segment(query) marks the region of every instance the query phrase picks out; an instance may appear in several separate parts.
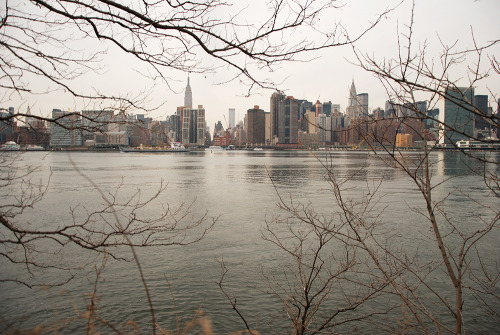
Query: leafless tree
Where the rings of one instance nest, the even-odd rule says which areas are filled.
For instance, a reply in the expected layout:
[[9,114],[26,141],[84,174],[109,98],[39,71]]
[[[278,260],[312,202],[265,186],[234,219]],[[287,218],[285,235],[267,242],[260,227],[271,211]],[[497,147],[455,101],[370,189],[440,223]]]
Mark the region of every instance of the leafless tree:
[[[361,37],[379,21],[372,22],[355,38],[347,39],[341,25],[336,24],[319,33],[316,23],[322,14],[337,7],[336,2],[320,0],[304,1],[270,1],[264,5],[270,14],[258,22],[249,24],[245,15],[249,7],[217,0],[203,1],[137,1],[127,5],[109,0],[71,1],[63,0],[4,2],[0,10],[0,84],[3,101],[19,99],[28,105],[31,97],[58,91],[72,96],[93,109],[126,112],[137,110],[148,111],[155,108],[148,104],[148,91],[136,93],[122,92],[118,94],[84,83],[87,75],[105,76],[106,69],[102,62],[108,50],[138,61],[145,77],[171,88],[172,72],[209,72],[220,68],[229,69],[233,80],[238,79],[249,85],[248,94],[256,86],[265,88],[274,87],[273,82],[258,75],[263,68],[270,71],[284,62],[309,60],[311,52],[331,47],[349,44]],[[195,243],[210,230],[215,220],[205,216],[191,217],[189,203],[175,208],[158,200],[167,186],[161,183],[156,193],[143,199],[140,191],[128,198],[120,197],[120,186],[107,194],[91,181],[103,202],[99,208],[71,207],[72,222],[58,222],[48,225],[24,219],[23,213],[35,207],[50,187],[50,176],[41,183],[32,178],[36,170],[18,165],[13,153],[3,153],[2,157],[2,176],[0,214],[1,257],[21,272],[2,272],[1,281],[12,281],[29,286],[63,284],[75,276],[75,263],[63,262],[67,248],[87,249],[91,255],[104,255],[119,259],[135,260],[148,296],[154,333],[156,329],[154,311],[135,248],[140,247]],[[20,112],[11,113],[1,106],[0,122],[4,124],[29,117],[67,128],[75,129],[63,122],[67,115],[54,119],[49,116]],[[98,131],[103,126],[100,117],[85,116],[75,110],[76,116],[87,118],[87,125],[76,126],[81,130]],[[57,282],[40,282],[37,273],[48,269],[61,272]],[[144,210],[149,206],[160,206],[161,212],[154,217]],[[120,247],[129,247],[133,254],[129,258],[120,252]],[[310,31],[314,31],[319,39],[311,39]]]
[[[430,107],[441,98],[458,105],[494,128],[499,126],[498,115],[484,113],[477,108],[449,74],[455,64],[465,62],[464,55],[475,55],[477,60],[468,66],[468,88],[477,85],[488,75],[500,75],[498,60],[487,51],[500,40],[479,47],[473,40],[473,47],[467,50],[456,50],[443,44],[440,73],[427,57],[425,45],[414,51],[411,22],[405,38],[398,34],[399,54],[394,59],[378,61],[354,48],[360,66],[380,78],[390,100],[407,107],[411,114],[380,120],[364,116],[352,124],[376,155],[391,168],[400,169],[415,185],[422,197],[423,206],[410,206],[411,210],[419,212],[430,230],[435,253],[439,260],[420,261],[419,252],[391,243],[389,230],[383,224],[383,209],[377,207],[378,186],[369,187],[361,199],[350,199],[344,194],[351,178],[340,177],[331,164],[323,163],[336,207],[331,215],[320,215],[310,206],[279,198],[279,207],[285,214],[266,223],[264,237],[293,260],[284,271],[285,282],[274,273],[268,277],[272,292],[281,298],[295,334],[318,333],[335,333],[341,326],[362,320],[376,324],[378,314],[392,316],[396,310],[405,311],[414,331],[420,333],[447,332],[459,334],[465,332],[464,308],[474,296],[493,317],[498,318],[498,267],[485,263],[480,242],[496,228],[500,214],[496,207],[479,204],[486,215],[476,215],[473,228],[449,214],[446,201],[451,192],[437,199],[434,191],[450,181],[433,177],[430,155],[437,147],[428,145],[424,122],[431,121],[441,130],[453,131],[467,138],[485,142],[483,138],[465,131],[461,125],[436,118],[416,107],[422,93]],[[298,60],[309,52],[344,44],[355,44],[359,37],[339,39],[344,33],[341,26],[335,26],[321,42],[302,39],[290,46],[282,37],[289,31],[293,32],[299,27],[311,27],[322,11],[335,7],[335,3],[312,1],[306,3],[282,1],[273,1],[271,17],[256,26],[239,23],[239,12],[220,20],[216,14],[222,8],[231,8],[225,2],[144,2],[128,7],[112,1],[35,1],[5,5],[0,31],[2,38],[1,85],[9,98],[12,94],[43,93],[53,89],[62,89],[79,98],[100,101],[108,107],[124,110],[135,108],[146,109],[144,96],[113,96],[100,91],[90,93],[73,88],[71,82],[86,71],[99,71],[99,57],[105,49],[83,54],[66,46],[70,39],[97,40],[114,47],[148,65],[152,77],[158,77],[168,85],[169,78],[164,69],[197,72],[209,71],[219,66],[227,66],[235,71],[234,77],[247,81],[250,86],[273,87],[273,83],[257,77],[253,71],[263,67],[271,69],[282,62]],[[101,209],[88,211],[82,220],[75,215],[75,222],[46,230],[29,223],[16,221],[22,211],[36,203],[46,191],[45,185],[29,181],[30,170],[17,169],[15,173],[5,171],[3,190],[10,190],[2,200],[1,211],[3,257],[32,273],[37,268],[68,269],[39,258],[38,242],[45,241],[64,247],[70,245],[102,253],[119,246],[138,246],[192,243],[202,237],[212,223],[204,226],[205,216],[193,221],[187,214],[190,208],[171,209],[166,205],[162,214],[155,218],[139,216],[140,210],[154,201],[164,186],[151,198],[141,199],[138,194],[124,201],[115,194],[101,194],[104,203]],[[388,132],[387,123],[395,123],[419,134],[422,144],[419,154],[409,155],[397,143],[397,134]],[[497,197],[500,192],[497,172],[498,160],[493,156],[468,154],[482,161],[481,174],[492,197]],[[373,300],[379,301],[388,297],[388,302],[381,311],[374,312],[363,308]],[[43,77],[51,84],[37,93],[30,85],[31,79]],[[436,287],[433,276],[441,270],[447,275],[447,288]],[[186,240],[186,229],[202,229],[194,240]],[[200,63],[199,54],[210,55],[217,65]],[[401,327],[386,325],[386,331],[403,332],[406,323]],[[453,99],[445,91],[450,88],[460,93]],[[479,65],[486,61],[492,66],[485,73]],[[434,312],[442,308],[453,322]],[[5,166],[12,166],[11,156],[5,155]],[[27,115],[21,114],[4,116],[6,120]],[[63,25],[74,35],[68,35],[59,28]],[[19,247],[23,251],[21,259],[14,253]],[[152,307],[152,328],[156,329]],[[227,295],[236,310],[236,303]],[[123,257],[111,252],[111,257]]]
[[[331,162],[326,155],[326,162],[318,157],[326,172],[325,180],[330,186],[331,195],[339,206],[332,206],[329,212],[318,212],[311,203],[306,204],[292,197],[286,198],[275,184],[270,174],[269,176],[278,197],[278,213],[268,218],[262,230],[262,238],[275,247],[271,252],[278,252],[284,261],[283,266],[278,268],[265,270],[263,274],[269,289],[268,293],[278,298],[283,303],[283,313],[290,322],[289,327],[293,334],[334,334],[348,332],[365,327],[375,327],[389,331],[398,331],[398,312],[405,308],[399,300],[387,300],[386,295],[394,295],[396,278],[408,276],[405,266],[388,270],[375,266],[374,261],[384,262],[378,258],[375,227],[379,226],[382,220],[380,214],[376,212],[378,208],[377,192],[379,184],[366,184],[366,190],[361,197],[354,199],[343,198],[343,191],[359,171],[338,178]],[[247,318],[236,303],[237,297],[232,296],[224,285],[224,278],[228,270],[221,260],[222,274],[218,285],[249,330]],[[402,317],[400,322],[407,322],[409,317]],[[391,320],[384,324],[381,320]]]
[[[433,176],[435,165],[441,163],[428,158],[430,154],[398,152],[393,156],[379,149],[374,159],[381,159],[389,169],[401,169],[416,186],[424,203],[409,204],[406,210],[418,213],[423,221],[417,223],[419,235],[403,238],[394,229],[394,222],[385,215],[385,206],[378,202],[385,194],[380,188],[386,182],[383,178],[376,184],[367,183],[362,195],[351,193],[353,175],[348,175],[332,163],[334,156],[330,157],[330,152],[318,157],[326,172],[326,181],[330,186],[333,203],[329,212],[317,212],[313,205],[291,199],[285,200],[278,190],[279,206],[283,214],[270,219],[264,228],[264,239],[272,243],[293,261],[287,266],[267,275],[267,279],[272,293],[280,298],[296,334],[335,333],[372,326],[377,332],[400,333],[463,333],[466,329],[473,332],[482,330],[467,323],[463,314],[498,320],[498,266],[485,255],[489,249],[480,243],[498,225],[499,213],[496,207],[478,201],[471,196],[460,194],[479,207],[472,220],[460,218],[450,212],[448,198],[461,191],[459,187],[438,198],[432,196],[435,191],[452,181]],[[443,272],[449,281],[450,287],[443,287]],[[483,309],[482,315],[478,315],[477,302]]]
[[[500,43],[500,38],[480,45],[476,42],[473,27],[471,31],[469,47],[458,49],[456,40],[451,46],[440,40],[442,49],[437,58],[429,49],[427,40],[420,44],[413,38],[414,20],[414,4],[410,16],[410,21],[397,36],[397,58],[380,60],[353,47],[356,59],[355,64],[378,78],[385,89],[388,100],[401,109],[393,119],[401,125],[405,125],[418,134],[416,140],[429,141],[429,134],[423,129],[425,122],[432,122],[434,129],[441,131],[435,139],[443,141],[449,146],[457,148],[457,143],[447,134],[456,134],[466,140],[472,140],[490,143],[491,136],[495,137],[500,125],[500,118],[498,114],[498,92],[492,92],[485,83],[486,79],[497,78],[499,74],[497,61],[494,55],[495,49]],[[453,105],[463,110],[468,117],[464,119],[449,119],[432,115],[427,112],[436,107],[440,101]],[[488,103],[493,112],[479,109],[474,100],[474,88],[482,86],[489,95]],[[489,136],[482,136],[475,131],[471,131],[475,122],[489,127]],[[357,121],[373,124],[378,120],[366,119]],[[385,144],[396,144],[395,139],[388,138]],[[372,138],[375,143],[385,142],[379,138]],[[424,108],[419,106],[418,102],[425,102]],[[374,137],[373,132],[365,135]]]
[[[263,231],[263,238],[273,244],[292,260],[288,266],[266,275],[272,293],[283,301],[285,313],[293,324],[294,334],[311,334],[336,333],[349,330],[354,324],[387,314],[398,307],[398,304],[382,306],[376,310],[363,307],[383,295],[389,285],[388,281],[381,278],[381,274],[367,267],[368,255],[356,242],[359,237],[351,235],[356,231],[351,230],[345,212],[334,210],[329,213],[318,213],[311,204],[305,205],[291,198],[285,202],[275,186],[279,199],[279,209],[287,215],[276,216],[267,222]],[[372,210],[371,194],[362,200],[349,204],[350,211],[356,211],[367,224]],[[328,180],[335,191],[334,187],[349,181],[352,176],[348,176],[340,182]],[[372,225],[379,219],[374,217]],[[366,237],[359,242],[366,242]]]
[[[424,203],[423,207],[411,206],[412,210],[418,211],[431,230],[436,255],[441,261],[430,271],[423,271],[422,265],[411,265],[406,261],[411,254],[405,249],[395,252],[388,248],[383,248],[382,258],[390,258],[394,263],[380,265],[373,259],[380,271],[389,271],[396,265],[407,267],[417,285],[413,287],[399,280],[390,284],[403,290],[397,290],[404,304],[411,310],[421,326],[432,323],[439,332],[445,331],[458,334],[475,330],[465,322],[464,316],[474,297],[483,303],[487,314],[495,318],[498,313],[498,270],[497,265],[485,262],[486,249],[480,245],[482,240],[497,227],[500,214],[497,207],[478,202],[472,195],[462,195],[480,209],[479,213],[468,219],[453,216],[447,203],[448,198],[461,191],[459,184],[444,196],[436,196],[438,190],[449,184],[453,184],[453,180],[443,180],[433,174],[433,168],[437,163],[430,158],[435,151],[443,148],[434,141],[448,143],[447,148],[455,150],[454,155],[472,158],[468,163],[465,159],[463,164],[470,164],[468,173],[477,174],[484,180],[484,189],[493,198],[498,197],[498,158],[496,152],[468,151],[469,147],[459,147],[455,141],[457,134],[462,140],[473,141],[493,147],[491,139],[482,137],[472,130],[476,120],[485,122],[492,130],[490,134],[494,136],[499,126],[498,114],[485,112],[479,109],[470,90],[483,83],[485,78],[498,75],[497,64],[491,53],[500,40],[494,40],[482,46],[477,44],[471,30],[471,48],[459,50],[453,45],[448,47],[443,41],[439,67],[428,54],[427,45],[423,44],[417,49],[413,34],[414,11],[410,15],[410,22],[402,33],[398,33],[399,55],[393,59],[379,60],[354,48],[359,66],[378,77],[386,90],[388,99],[406,107],[406,112],[387,119],[375,119],[367,116],[360,118],[359,123],[367,126],[360,128],[374,154],[389,166],[402,170],[418,189]],[[397,123],[400,132],[411,132],[421,147],[417,154],[408,153],[398,141],[394,132],[389,137],[380,127],[389,121]],[[432,109],[440,100],[460,110],[465,117],[450,118],[446,115],[440,118],[428,114],[428,110]],[[430,274],[436,269],[446,273],[449,287],[443,290],[438,289]],[[434,314],[440,304],[454,320],[453,325]],[[433,123],[438,135],[431,143],[426,123]],[[465,71],[458,75],[464,80],[460,83],[453,73],[459,65],[465,65]],[[418,105],[423,99],[428,109],[421,109]],[[497,96],[495,92],[489,92],[494,102]]]
[[[392,322],[380,323],[375,315],[359,313],[360,319],[348,319],[352,328],[368,324],[376,326],[378,332],[401,333],[449,333],[484,332],[470,319],[479,318],[498,323],[500,301],[498,295],[500,274],[497,261],[490,259],[487,239],[496,239],[500,212],[495,202],[499,195],[498,154],[493,147],[492,139],[471,131],[465,126],[478,120],[487,124],[493,137],[499,126],[499,115],[479,109],[470,93],[471,88],[483,84],[486,78],[499,75],[498,62],[493,53],[500,39],[478,46],[471,31],[471,48],[459,50],[442,42],[443,49],[437,62],[429,55],[426,43],[417,48],[413,35],[413,10],[405,31],[396,33],[399,48],[394,58],[379,60],[353,46],[356,62],[361,68],[379,78],[391,102],[401,110],[399,114],[384,117],[364,115],[352,120],[348,132],[355,132],[374,159],[378,159],[390,170],[400,170],[412,183],[421,200],[401,210],[419,214],[417,235],[411,237],[411,242],[398,236],[377,200],[384,194],[380,186],[386,182],[382,179],[379,185],[367,185],[366,191],[353,197],[348,191],[352,183],[351,178],[330,162],[334,154],[317,157],[324,168],[334,202],[330,213],[318,213],[313,205],[284,199],[278,190],[278,202],[283,215],[271,219],[264,228],[264,237],[293,259],[295,263],[284,270],[285,275],[268,278],[274,293],[279,296],[294,327],[294,333],[334,333],[339,331],[338,317],[347,310],[335,306],[362,311],[372,298]],[[493,202],[484,203],[471,194],[464,194],[453,176],[443,177],[435,174],[437,166],[451,157],[456,157],[469,174],[478,175],[485,183],[476,186]],[[465,119],[439,118],[427,112],[443,101],[465,114]],[[476,209],[466,217],[455,215],[449,201],[457,195]],[[487,145],[492,151],[475,151],[456,145],[455,136]],[[398,137],[402,133],[412,133],[417,146],[416,150],[400,143]],[[334,292],[343,285],[356,294],[354,300],[345,300]],[[330,243],[337,246],[335,255],[324,254]],[[490,92],[490,104],[496,104],[497,92]],[[436,135],[431,137],[428,124],[432,124]],[[466,69],[454,77],[456,68]],[[421,108],[421,100],[426,102],[426,108]],[[449,145],[439,146],[440,139]],[[328,313],[321,313],[321,308],[328,309]]]
[[[72,1],[38,1],[4,2],[0,12],[0,86],[3,90],[3,101],[18,97],[28,102],[33,95],[61,91],[83,101],[85,105],[99,106],[99,110],[118,110],[123,112],[140,109],[150,110],[145,92],[133,95],[127,92],[117,95],[86,85],[82,88],[76,83],[88,74],[106,75],[101,61],[108,50],[119,50],[119,54],[135,59],[147,69],[145,75],[168,86],[171,82],[170,71],[196,72],[203,73],[223,67],[232,71],[234,77],[245,81],[249,86],[272,87],[274,83],[259,78],[258,71],[264,67],[270,70],[284,62],[308,60],[312,51],[348,44],[360,38],[378,22],[371,23],[355,38],[347,39],[341,25],[335,25],[316,35],[320,39],[312,39],[303,32],[310,30],[317,31],[316,22],[324,12],[337,8],[337,3],[330,1],[273,1],[263,4],[270,14],[258,23],[248,23],[245,14],[249,7],[217,0],[205,1],[151,1],[133,2],[127,5],[108,0]],[[35,244],[44,239],[61,246],[72,244],[85,249],[101,252],[117,245],[128,244],[135,246],[177,243],[189,243],[173,229],[165,229],[165,222],[179,226],[189,210],[189,206],[175,209],[166,206],[162,215],[156,218],[141,218],[137,212],[156,198],[166,186],[160,185],[157,194],[150,199],[140,199],[138,194],[124,202],[119,201],[114,193],[107,195],[109,201],[99,210],[90,210],[85,213],[83,221],[75,216],[74,222],[47,230],[32,224],[26,225],[16,221],[16,216],[39,200],[45,192],[43,185],[29,185],[29,190],[25,189],[28,174],[13,177],[6,175],[5,202],[1,214],[3,229],[3,245],[26,247],[24,259],[13,258],[8,250],[4,254],[14,263],[24,263],[29,271],[34,267],[54,266],[33,258],[37,251]],[[5,123],[30,117],[68,128],[63,119],[68,115],[53,119],[44,115],[16,112],[0,114],[0,122]],[[85,116],[75,113],[87,119],[87,125],[76,126],[82,130],[97,131],[106,123],[99,117]],[[109,218],[114,212],[123,213],[127,223],[121,229],[110,223]],[[204,216],[182,228],[198,227],[204,220]],[[290,43],[290,37],[295,34],[301,37]],[[97,220],[104,220],[105,225],[97,226]],[[14,163],[5,160],[3,166]]]
[[[268,16],[253,23],[248,23],[246,13],[251,10],[250,6],[217,0],[205,1],[137,1],[126,5],[112,1],[93,0],[87,1],[38,1],[5,2],[1,11],[1,86],[4,90],[4,101],[15,95],[25,99],[34,94],[42,94],[55,90],[61,90],[90,104],[99,105],[101,109],[110,109],[125,111],[133,109],[149,110],[155,107],[147,105],[147,92],[114,94],[86,85],[82,89],[75,83],[89,72],[105,76],[102,60],[107,51],[119,50],[118,55],[132,59],[145,66],[144,75],[169,87],[173,81],[171,74],[179,71],[202,73],[224,68],[231,72],[233,80],[237,78],[249,84],[249,94],[253,87],[274,87],[274,83],[258,74],[264,68],[272,70],[284,62],[311,60],[310,52],[327,48],[349,44],[360,38],[378,22],[382,15],[356,37],[347,38],[343,28],[340,24],[333,24],[324,31],[318,31],[316,24],[320,17],[339,6],[335,1],[272,1],[255,4],[268,12]],[[34,85],[35,80],[44,83]],[[25,113],[17,113],[20,118]]]

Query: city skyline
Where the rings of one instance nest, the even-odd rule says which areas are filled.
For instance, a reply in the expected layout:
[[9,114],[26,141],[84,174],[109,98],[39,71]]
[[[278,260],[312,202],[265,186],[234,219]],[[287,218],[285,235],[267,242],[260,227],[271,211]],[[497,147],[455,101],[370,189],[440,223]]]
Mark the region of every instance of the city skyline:
[[[356,61],[351,48],[347,46],[331,48],[310,56],[313,60],[306,62],[286,63],[272,72],[263,70],[259,74],[261,80],[270,77],[285,94],[300,99],[340,104],[342,113],[346,113],[349,88],[354,79],[358,93],[369,93],[369,110],[383,106],[388,97],[381,83],[369,73],[350,63]],[[234,108],[239,121],[243,119],[245,112],[257,105],[268,112],[269,98],[273,91],[258,89],[249,97],[245,97],[248,87],[235,81],[219,85],[228,81],[228,71],[219,69],[211,73],[197,73],[173,72],[167,85],[159,82],[151,90],[148,107],[160,107],[148,115],[159,120],[175,113],[177,107],[182,106],[188,74],[193,92],[193,105],[203,105],[206,110],[206,123],[211,127],[218,121],[225,123],[224,116],[228,119],[228,109]],[[426,41],[428,45],[429,59],[437,62],[442,43],[449,46],[457,42],[456,51],[473,44],[472,33],[479,46],[495,40],[496,27],[495,15],[500,9],[500,3],[492,0],[474,1],[445,1],[437,3],[424,0],[415,4],[414,41],[416,50]],[[402,35],[406,25],[411,19],[412,2],[404,3],[385,16],[381,22],[355,45],[361,52],[371,54],[379,60],[397,57],[397,28]],[[125,94],[146,89],[143,80],[136,80],[143,75],[136,69],[142,69],[141,65],[134,65],[128,57],[116,57],[116,50],[110,50],[103,62],[112,60],[116,63],[103,73],[90,75],[90,80],[75,81],[75,85],[92,86],[100,81],[104,85],[110,85],[112,92]],[[14,97],[3,99],[2,108],[14,107],[16,111],[24,111],[29,106],[33,114],[49,116],[53,108],[69,110],[101,109],[86,102],[81,102],[62,92],[54,92],[49,94],[28,97],[23,100]],[[396,1],[374,2],[352,1],[332,14],[338,16],[323,18],[320,24],[342,23],[353,35],[357,33],[383,11],[397,5]],[[500,90],[499,83],[492,78],[485,78],[483,87],[476,87],[477,94],[498,94]],[[458,86],[466,86],[467,79],[462,73],[454,72]],[[499,54],[499,46],[495,45],[489,52]],[[470,54],[465,61],[474,63],[474,55]],[[441,27],[447,27],[442,31],[437,31]]]

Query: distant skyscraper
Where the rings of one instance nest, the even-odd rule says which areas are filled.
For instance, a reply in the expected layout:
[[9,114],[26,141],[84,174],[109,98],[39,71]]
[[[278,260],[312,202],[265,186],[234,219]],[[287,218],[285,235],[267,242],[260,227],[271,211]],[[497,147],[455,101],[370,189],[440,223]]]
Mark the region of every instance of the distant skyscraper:
[[331,104],[331,114],[341,113],[341,109],[340,104]]
[[180,119],[180,115],[176,114],[170,116],[168,121],[169,121],[171,132],[169,140],[173,142],[181,142],[181,132],[180,123],[181,125]]
[[224,128],[221,121],[217,121],[219,122],[215,124],[214,129],[214,133],[217,134],[221,132],[222,131],[224,131]]
[[265,114],[264,110],[260,109],[259,106],[254,106],[254,108],[247,111],[247,122],[246,126],[247,130],[247,142],[250,144],[258,144],[260,145],[265,143]]
[[474,135],[474,115],[471,111],[474,101],[474,88],[460,88],[448,87],[445,92],[444,119],[444,133],[440,143],[449,144],[456,144],[457,141],[469,138]]
[[233,108],[229,108],[229,124],[228,126],[232,129],[234,129],[236,125],[235,118],[235,109]]
[[25,125],[32,127],[32,125],[37,119],[31,116],[31,113],[29,105],[27,108],[25,119]]
[[51,124],[50,131],[51,134],[50,143],[51,146],[82,146],[82,133],[81,129],[82,121],[79,115],[75,113],[71,113],[67,112],[57,109],[53,109],[52,113],[52,117],[53,123]]
[[193,104],[192,91],[190,85],[190,79],[188,75],[188,82],[185,91],[184,106],[177,108],[177,115],[179,116],[180,128],[180,133],[179,140],[185,145],[194,145],[201,146],[205,144],[205,131],[206,127],[205,114],[205,110],[202,105],[199,105],[197,109],[193,108]]
[[423,116],[427,115],[427,101],[418,101],[414,104],[416,105],[416,110],[417,110],[419,114],[418,115],[419,117],[423,117]]
[[190,79],[188,74],[188,80],[187,85],[185,91],[184,103],[184,107],[193,107],[192,91],[190,85]]
[[305,100],[298,100],[299,104],[300,104],[299,109],[299,119],[303,118],[305,115],[307,111],[315,111],[315,107],[312,102]]
[[268,112],[265,112],[265,135],[266,145],[270,145],[271,143],[271,120],[270,115],[272,115]]
[[[495,115],[493,117],[493,121],[494,125],[496,125],[500,124],[500,98],[498,98],[497,103],[497,107]],[[493,131],[496,133],[497,137],[500,137],[500,127],[493,127]],[[492,113],[493,115],[493,112]]]
[[488,95],[476,95],[474,98],[474,105],[477,110],[478,115],[477,113],[475,116],[475,128],[479,130],[489,129],[490,126],[487,120],[486,116],[491,116],[491,115],[488,110]]
[[271,139],[272,141],[278,136],[279,132],[279,106],[281,102],[285,100],[285,95],[279,92],[274,92],[276,93],[273,93],[270,99],[270,115]]
[[284,144],[298,144],[298,128],[299,102],[295,99],[290,96],[279,102],[278,111],[278,137],[279,143]]
[[346,110],[346,112],[348,119],[353,119],[357,116],[358,110],[358,102],[355,85],[353,80],[349,91],[348,102]]
[[340,111],[340,106],[337,107],[339,108],[334,108],[330,117],[331,119],[332,128],[331,141],[333,142],[340,143],[342,139],[342,137],[344,133],[343,129],[344,127],[344,116]]
[[428,129],[434,139],[438,139],[439,137],[438,128],[439,130],[439,116],[440,112],[439,109],[432,109],[427,111],[427,114],[428,118],[426,118],[424,122],[426,130],[427,129]]
[[331,117],[327,117],[326,114],[319,114],[316,118],[317,132],[319,132],[320,136],[320,142],[324,144],[325,143],[331,142],[332,119]]
[[182,109],[182,144],[187,145],[194,145],[203,146],[205,142],[205,130],[206,126],[205,119],[205,110],[202,105],[198,105],[198,109],[194,109],[186,107]]
[[318,100],[315,104],[315,116],[317,117],[321,114],[323,114],[323,106]]
[[316,133],[316,119],[315,112],[311,111],[307,111],[303,117],[303,124],[304,122],[303,130],[310,134]]
[[368,101],[369,103],[368,97],[368,93],[361,93],[357,95],[358,107],[358,117],[362,115],[366,116],[367,114],[368,116]]
[[94,140],[95,133],[103,133],[108,131],[108,126],[114,115],[114,110],[84,110],[81,112],[82,118],[82,131],[83,141],[90,140]]
[[424,118],[427,114],[427,101],[418,101],[414,103],[406,103],[401,106],[397,106],[396,108],[398,113],[398,117],[403,117],[420,118],[420,119]]
[[0,118],[2,118],[2,121],[0,123],[0,142],[3,143],[10,140],[14,140],[13,139],[14,130],[17,124],[14,118],[10,116],[14,115],[14,107],[9,107],[8,109],[8,113],[6,112],[0,112]]
[[332,112],[332,102],[330,101],[323,103],[323,114],[327,115],[325,116],[330,116]]
[[349,121],[358,118],[363,115],[368,115],[368,93],[363,93],[357,94],[355,86],[353,79],[349,93],[348,102],[346,113]]
[[396,111],[397,107],[395,103],[393,101],[389,100],[387,100],[385,104],[385,108],[384,115],[385,118],[395,117],[397,116],[397,112]]

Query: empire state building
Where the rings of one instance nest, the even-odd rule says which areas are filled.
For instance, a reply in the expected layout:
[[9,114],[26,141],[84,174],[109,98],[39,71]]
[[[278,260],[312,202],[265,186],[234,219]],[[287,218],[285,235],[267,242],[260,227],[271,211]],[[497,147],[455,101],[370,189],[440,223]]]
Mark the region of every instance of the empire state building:
[[188,82],[185,91],[184,106],[178,108],[178,114],[180,117],[181,134],[180,139],[182,144],[188,146],[205,146],[205,129],[206,125],[205,118],[205,110],[201,104],[196,109],[193,107],[192,92],[190,85],[190,80],[188,75]]
[[193,107],[192,102],[192,90],[191,90],[189,77],[188,75],[188,80],[187,85],[185,91],[184,103],[184,107],[188,107],[191,108]]

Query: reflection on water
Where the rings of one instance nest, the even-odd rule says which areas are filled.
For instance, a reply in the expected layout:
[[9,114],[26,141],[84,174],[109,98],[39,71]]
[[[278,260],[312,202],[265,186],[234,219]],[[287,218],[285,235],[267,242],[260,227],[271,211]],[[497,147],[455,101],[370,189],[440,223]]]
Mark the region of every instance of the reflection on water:
[[[223,259],[229,269],[226,280],[228,291],[236,297],[242,313],[263,333],[271,333],[271,325],[279,333],[285,332],[281,327],[289,326],[282,311],[282,303],[266,293],[268,289],[261,273],[263,269],[280,269],[289,261],[260,238],[263,224],[277,214],[278,197],[274,185],[282,196],[313,204],[317,212],[327,215],[334,213],[334,203],[323,164],[333,169],[339,178],[347,179],[345,198],[356,200],[373,188],[379,187],[380,197],[377,204],[385,230],[415,247],[430,240],[429,228],[418,211],[425,206],[415,187],[402,171],[393,168],[366,152],[351,152],[313,153],[305,151],[288,151],[234,152],[222,151],[186,153],[171,155],[143,155],[112,153],[71,153],[71,157],[77,166],[107,193],[117,193],[124,199],[140,190],[143,198],[156,192],[161,182],[168,185],[156,204],[145,209],[153,214],[163,204],[174,206],[193,203],[191,213],[195,218],[208,212],[209,217],[220,217],[212,232],[200,242],[190,246],[138,250],[153,297],[159,324],[171,328],[175,326],[175,310],[190,318],[200,308],[211,318],[217,334],[244,329],[243,325],[215,283],[220,277],[220,266],[217,259]],[[87,208],[98,208],[102,203],[92,186],[75,172],[65,152],[46,155],[34,152],[24,156],[26,163],[40,166],[40,175],[46,176],[52,171],[49,191],[41,202],[25,213],[25,219],[42,224],[49,222],[60,224],[72,221],[70,209],[83,205]],[[450,177],[454,178],[435,190],[435,202],[445,199],[451,218],[474,220],[483,212],[466,197],[470,196],[485,206],[498,206],[497,200],[489,196],[480,177],[469,172],[481,170],[482,165],[470,158],[445,152],[438,152],[430,155],[435,183]],[[72,303],[85,310],[84,293],[92,289],[92,274],[71,282],[61,296],[57,290],[33,290],[7,283],[2,284],[0,314],[6,321],[27,316],[26,326],[53,320],[65,315],[74,315]],[[101,315],[110,321],[137,320],[147,329],[148,309],[136,268],[132,264],[109,260],[98,293],[101,298]],[[496,243],[488,246],[495,255],[499,247]],[[49,296],[54,304],[42,303]],[[67,333],[78,330],[75,326],[67,329]],[[498,166],[488,167],[498,172]],[[428,250],[421,250],[422,258]]]
[[276,166],[272,165],[274,166],[269,167],[267,171],[270,179],[278,186],[295,187],[301,187],[307,184],[313,171],[309,170],[303,165],[284,165]]
[[[494,152],[471,152],[467,153],[457,152],[450,152],[446,151],[444,152],[437,152],[435,155],[435,163],[436,161],[438,175],[443,176],[454,176],[472,174],[470,173],[481,174],[486,171],[488,173],[494,172],[499,170],[500,157],[498,153]],[[484,162],[488,162],[490,164],[484,164]]]

